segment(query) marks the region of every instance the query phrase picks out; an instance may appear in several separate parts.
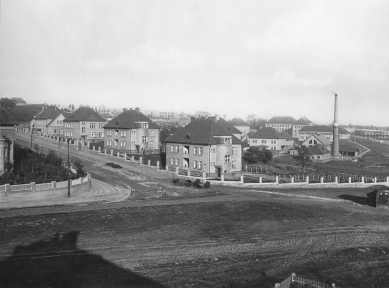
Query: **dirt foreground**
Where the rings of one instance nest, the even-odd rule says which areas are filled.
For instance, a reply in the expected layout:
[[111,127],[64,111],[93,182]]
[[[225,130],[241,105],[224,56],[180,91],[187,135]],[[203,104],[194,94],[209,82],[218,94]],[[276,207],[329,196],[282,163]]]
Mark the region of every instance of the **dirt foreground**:
[[0,287],[269,287],[294,272],[303,277],[336,284],[342,287],[388,287],[389,237],[389,212],[346,201],[324,200],[284,196],[240,190],[219,188],[207,192],[189,191],[185,196],[141,199],[135,198],[116,203],[99,203],[4,210],[0,211]]

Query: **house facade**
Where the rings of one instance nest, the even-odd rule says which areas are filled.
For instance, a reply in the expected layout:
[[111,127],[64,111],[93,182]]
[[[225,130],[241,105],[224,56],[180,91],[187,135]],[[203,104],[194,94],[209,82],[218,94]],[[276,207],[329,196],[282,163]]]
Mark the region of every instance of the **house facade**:
[[[315,125],[311,126],[305,126],[299,130],[299,140],[303,141],[307,139],[313,134],[319,134],[323,136],[329,140],[331,142],[333,142],[333,127],[325,125]],[[350,133],[345,129],[340,127],[339,130],[339,138],[342,139],[349,139],[350,137]]]
[[263,146],[263,145],[267,146],[267,150],[278,151],[286,151],[294,146],[294,140],[291,135],[284,132],[280,132],[273,128],[269,127],[264,127],[251,135],[248,142],[250,147],[255,146]]
[[331,151],[331,148],[332,144],[325,136],[316,133],[312,134],[301,144],[307,147],[309,147],[317,145],[321,145],[327,149]]
[[64,122],[63,122],[68,114],[61,112],[61,113],[46,125],[48,135],[59,136],[63,137],[64,135]]
[[327,148],[320,144],[316,144],[309,147],[308,150],[309,156],[312,162],[321,162],[323,163],[332,160],[331,151],[327,149]]
[[69,115],[63,120],[64,126],[64,137],[68,138],[81,140],[88,141],[100,141],[104,139],[104,131],[103,127],[107,122],[107,120],[101,116],[94,110],[91,108],[86,106],[82,106],[75,111]]
[[217,117],[209,117],[211,118],[194,120],[186,126],[173,135],[166,139],[166,164],[170,167],[175,167],[181,171],[188,172],[192,175],[205,172],[208,177],[219,177],[222,175],[240,175],[242,168],[242,142],[229,131],[219,124]]
[[282,116],[275,116],[270,119],[265,125],[265,127],[270,127],[275,129],[280,132],[283,131],[290,130],[292,137],[298,139],[299,137],[299,131],[304,127],[313,125],[312,121],[305,117],[302,117],[298,120],[290,116],[280,117]]
[[13,163],[14,159],[14,122],[11,115],[10,115],[9,111],[4,110],[0,110],[0,167],[0,175],[5,171],[5,167],[7,163]]
[[30,122],[31,128],[33,129],[33,133],[44,135],[48,135],[49,134],[47,125],[54,119],[58,117],[62,112],[63,111],[55,106],[50,106],[48,107],[44,106],[40,112],[36,115],[34,117]]
[[132,153],[142,153],[146,152],[155,153],[159,152],[160,127],[136,108],[135,110],[125,110],[119,115],[107,123],[104,127],[104,147]]
[[242,119],[240,118],[233,118],[233,119],[229,121],[232,125],[242,133],[241,135],[241,139],[245,139],[250,131],[250,125]]

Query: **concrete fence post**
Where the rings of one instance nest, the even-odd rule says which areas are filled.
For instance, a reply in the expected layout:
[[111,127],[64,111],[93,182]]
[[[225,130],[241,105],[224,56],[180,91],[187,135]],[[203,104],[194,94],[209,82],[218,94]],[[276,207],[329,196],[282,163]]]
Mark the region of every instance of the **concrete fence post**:
[[104,149],[104,154],[107,154],[107,149]]
[[175,167],[175,173],[178,174],[179,173],[178,168],[179,167]]
[[335,176],[334,179],[334,183],[338,183],[338,176]]
[[386,177],[386,182],[389,182],[389,177]]
[[351,183],[352,179],[351,177],[348,177],[348,183]]
[[136,161],[134,159],[134,155],[131,156],[131,161]]
[[374,183],[377,183],[377,177],[374,177]]
[[101,147],[99,145],[98,150],[98,152],[101,153]]
[[240,177],[240,182],[243,183],[244,183],[244,176],[242,174]]
[[169,169],[169,165],[167,163],[165,166],[165,170],[168,171]]
[[307,175],[305,181],[306,179],[306,183],[309,183],[309,175]]
[[202,178],[205,179],[206,179],[206,172],[204,170],[202,173]]
[[275,176],[275,183],[279,184],[279,176]]
[[294,183],[294,177],[292,175],[291,179],[291,183]]
[[56,188],[56,181],[52,181],[51,183],[52,185],[52,189],[55,190]]
[[362,176],[361,179],[361,183],[362,183],[366,182],[364,180],[364,176]]
[[111,156],[113,156],[114,151],[112,149],[111,152]]
[[93,145],[92,148],[93,151],[95,151],[95,145]]
[[36,186],[35,182],[31,182],[30,184],[31,190],[31,192],[35,192],[36,190]]
[[151,160],[148,160],[148,166],[152,165],[151,164]]
[[224,174],[222,174],[221,177],[221,182],[224,182]]
[[262,183],[262,177],[259,177],[259,183]]
[[143,163],[143,159],[140,155],[139,159],[139,163],[142,164]]
[[117,153],[117,158],[119,158],[120,157],[120,153],[118,151]]
[[8,195],[10,191],[10,184],[5,184],[5,194]]
[[323,185],[324,181],[324,177],[322,175],[320,178],[320,183],[322,183]]
[[160,163],[160,161],[156,161],[156,168],[159,169]]
[[187,176],[190,176],[190,170],[187,170]]
[[124,153],[124,160],[127,160],[127,153]]

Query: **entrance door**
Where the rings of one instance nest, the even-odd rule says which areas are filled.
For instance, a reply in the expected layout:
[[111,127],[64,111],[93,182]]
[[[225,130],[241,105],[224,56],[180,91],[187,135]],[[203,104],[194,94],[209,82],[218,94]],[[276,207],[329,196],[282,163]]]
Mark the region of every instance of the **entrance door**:
[[380,193],[379,191],[379,196],[378,205],[381,206],[388,206],[389,202],[389,198],[388,191],[381,191]]
[[136,153],[139,153],[140,147],[139,145],[135,145],[136,151]]
[[216,167],[216,173],[217,177],[221,177],[221,168]]

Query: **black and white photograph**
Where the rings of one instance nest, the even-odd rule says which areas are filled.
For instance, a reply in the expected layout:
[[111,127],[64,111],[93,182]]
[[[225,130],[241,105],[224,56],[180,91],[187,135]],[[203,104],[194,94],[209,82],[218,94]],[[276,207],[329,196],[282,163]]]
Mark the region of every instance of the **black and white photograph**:
[[389,38],[389,0],[4,0],[0,1],[0,288],[120,288],[124,287],[207,288],[389,288]]

